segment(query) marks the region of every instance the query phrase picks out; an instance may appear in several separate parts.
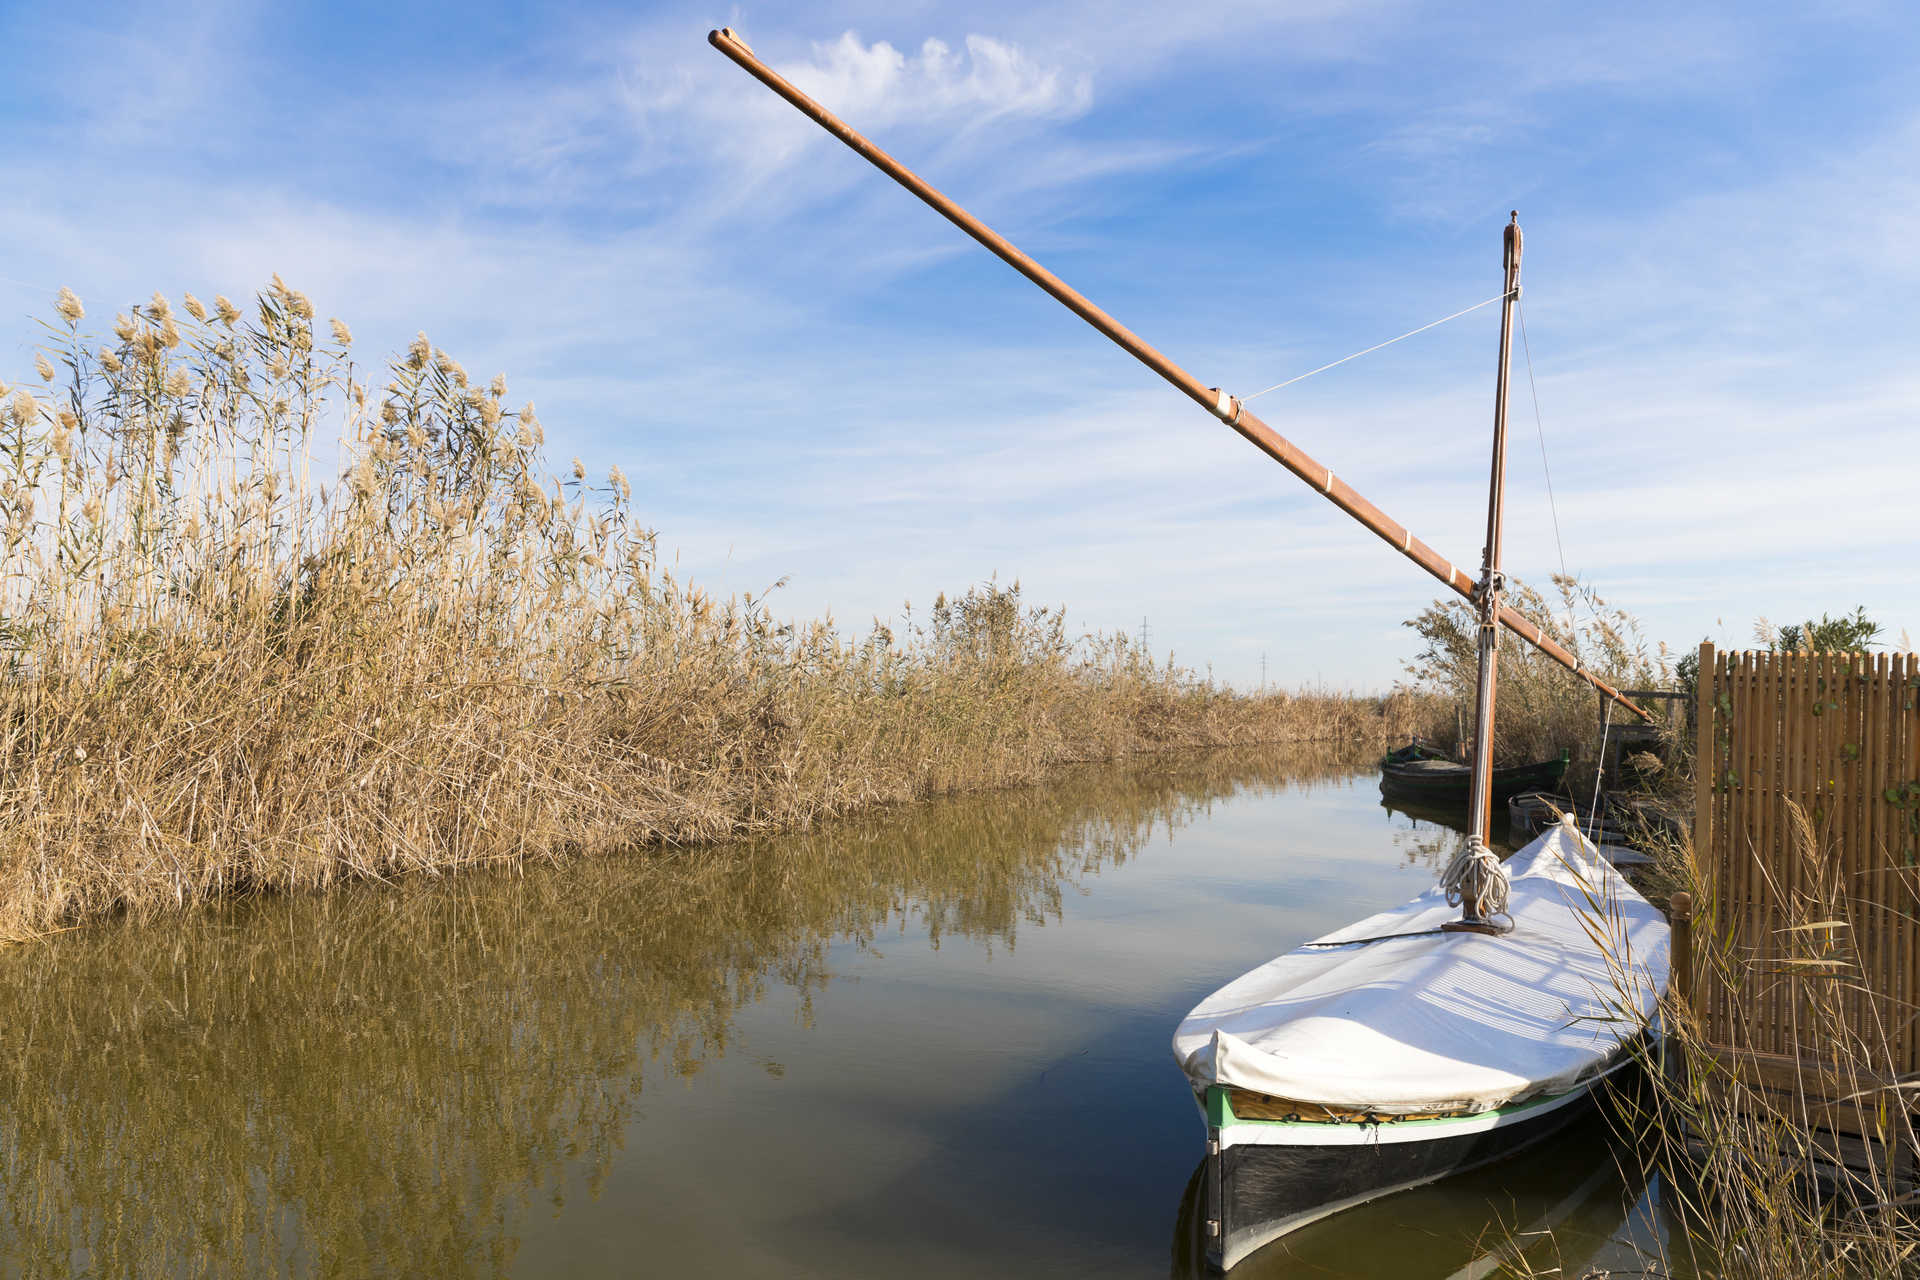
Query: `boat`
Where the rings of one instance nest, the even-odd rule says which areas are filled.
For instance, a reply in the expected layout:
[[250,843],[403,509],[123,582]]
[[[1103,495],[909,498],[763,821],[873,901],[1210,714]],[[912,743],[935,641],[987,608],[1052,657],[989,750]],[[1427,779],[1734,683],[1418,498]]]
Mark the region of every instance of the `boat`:
[[[1381,762],[1381,789],[1435,803],[1455,800],[1465,804],[1470,791],[1471,765],[1450,760],[1445,755],[1417,743],[1390,753]],[[1502,803],[1523,792],[1551,791],[1563,780],[1569,764],[1570,752],[1563,750],[1557,759],[1493,769],[1491,796]]]
[[[1632,889],[1592,843],[1562,823],[1508,859],[1510,932],[1490,935],[1446,929],[1458,914],[1443,886],[1302,945],[1230,982],[1197,1005],[1176,1030],[1173,1049],[1204,1115],[1208,1134],[1207,1234],[1212,1265],[1225,1270],[1282,1235],[1350,1207],[1498,1160],[1547,1138],[1591,1109],[1598,1085],[1639,1068],[1667,973],[1667,926],[1660,912]],[[1595,946],[1597,928],[1615,945]]]
[[1207,1124],[1208,1263],[1223,1270],[1298,1225],[1393,1191],[1486,1163],[1539,1141],[1591,1104],[1597,1087],[1638,1062],[1668,977],[1665,920],[1569,825],[1547,832],[1503,864],[1489,842],[1496,667],[1500,629],[1511,632],[1644,722],[1651,716],[1506,602],[1501,550],[1508,388],[1522,242],[1516,213],[1502,232],[1506,282],[1502,302],[1487,536],[1477,579],[1437,552],[1252,412],[1244,399],[1202,382],[770,68],[729,28],[708,35],[713,47],[1426,572],[1472,603],[1480,625],[1467,841],[1433,891],[1268,961],[1201,1002],[1176,1030],[1174,1051]]
[[1571,816],[1577,828],[1594,840],[1620,834],[1602,825],[1596,829],[1590,810],[1582,810],[1572,796],[1547,789],[1541,789],[1517,793],[1507,799],[1510,838],[1524,842],[1567,816]]
[[1562,822],[1567,822],[1598,847],[1602,855],[1616,867],[1642,867],[1653,863],[1652,856],[1634,846],[1633,837],[1623,826],[1612,820],[1611,805],[1602,804],[1598,822],[1591,807],[1582,810],[1571,796],[1539,791],[1529,791],[1510,797],[1507,802],[1510,841],[1523,843]]
[[1598,808],[1579,806],[1571,796],[1545,791],[1530,791],[1517,794],[1507,800],[1510,838],[1521,843],[1569,815],[1582,833],[1602,846],[1640,846],[1677,838],[1681,833],[1680,821],[1654,797],[1608,793],[1601,796]]
[[1551,825],[1502,864],[1490,841],[1494,798],[1559,783],[1568,758],[1504,771],[1493,768],[1507,395],[1521,240],[1516,214],[1504,232],[1506,272],[1486,542],[1474,603],[1480,618],[1472,759],[1455,763],[1417,742],[1382,760],[1382,789],[1466,802],[1468,837],[1437,885],[1410,901],[1303,944],[1233,980],[1198,1004],[1174,1032],[1174,1050],[1207,1127],[1207,1234],[1209,1262],[1223,1271],[1299,1227],[1368,1201],[1500,1160],[1547,1138],[1594,1106],[1597,1088],[1644,1062],[1668,977],[1668,924],[1570,819]]

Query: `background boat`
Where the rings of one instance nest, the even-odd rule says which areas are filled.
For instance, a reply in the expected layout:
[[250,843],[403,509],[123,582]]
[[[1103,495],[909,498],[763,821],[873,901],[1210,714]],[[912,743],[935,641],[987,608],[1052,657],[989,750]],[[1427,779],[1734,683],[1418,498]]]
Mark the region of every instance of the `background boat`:
[[[1431,803],[1450,802],[1467,803],[1471,781],[1471,767],[1416,743],[1389,754],[1381,761],[1382,789]],[[1565,750],[1555,759],[1494,769],[1491,776],[1492,799],[1502,803],[1523,792],[1556,792],[1568,768],[1571,754]]]

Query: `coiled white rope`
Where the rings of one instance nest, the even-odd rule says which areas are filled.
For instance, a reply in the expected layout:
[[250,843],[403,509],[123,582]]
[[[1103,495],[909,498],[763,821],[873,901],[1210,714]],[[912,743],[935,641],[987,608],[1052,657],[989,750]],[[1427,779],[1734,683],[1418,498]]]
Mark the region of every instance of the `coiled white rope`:
[[1476,904],[1483,920],[1491,921],[1495,916],[1506,916],[1509,904],[1510,884],[1508,873],[1496,854],[1485,844],[1470,840],[1450,862],[1440,880],[1449,906],[1460,907],[1464,904]]

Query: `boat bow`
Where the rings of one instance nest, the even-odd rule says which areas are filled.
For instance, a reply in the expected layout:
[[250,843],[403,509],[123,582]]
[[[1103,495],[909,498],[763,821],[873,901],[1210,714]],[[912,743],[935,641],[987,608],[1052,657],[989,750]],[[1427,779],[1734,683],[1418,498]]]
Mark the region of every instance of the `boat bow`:
[[1669,931],[1665,920],[1573,828],[1558,824],[1510,859],[1512,932],[1495,936],[1440,931],[1455,914],[1438,888],[1288,952],[1221,988],[1192,1011],[1174,1034],[1175,1054],[1197,1092],[1217,1084],[1328,1111],[1386,1116],[1478,1113],[1568,1089],[1603,1072],[1651,1021],[1667,981]]

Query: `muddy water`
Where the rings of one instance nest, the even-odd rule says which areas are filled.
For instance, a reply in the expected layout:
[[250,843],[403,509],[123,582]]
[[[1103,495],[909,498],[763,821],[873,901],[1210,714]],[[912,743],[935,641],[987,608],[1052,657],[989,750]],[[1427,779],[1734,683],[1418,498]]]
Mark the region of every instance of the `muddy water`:
[[[1277,951],[1426,888],[1460,837],[1442,824],[1384,807],[1365,762],[1282,754],[1233,754],[1084,772],[1045,788],[951,801],[720,854],[651,855],[239,906],[154,924],[110,924],[0,953],[0,1275],[601,1275],[780,1276],[1185,1275],[1198,1270],[1193,1185],[1204,1132],[1167,1044],[1175,1022],[1202,995]],[[1492,1273],[1487,1250],[1530,1241],[1532,1266],[1637,1268],[1665,1231],[1650,1192],[1621,1175],[1604,1127],[1587,1124],[1539,1153],[1329,1218],[1244,1263],[1237,1276],[1475,1277]]]

